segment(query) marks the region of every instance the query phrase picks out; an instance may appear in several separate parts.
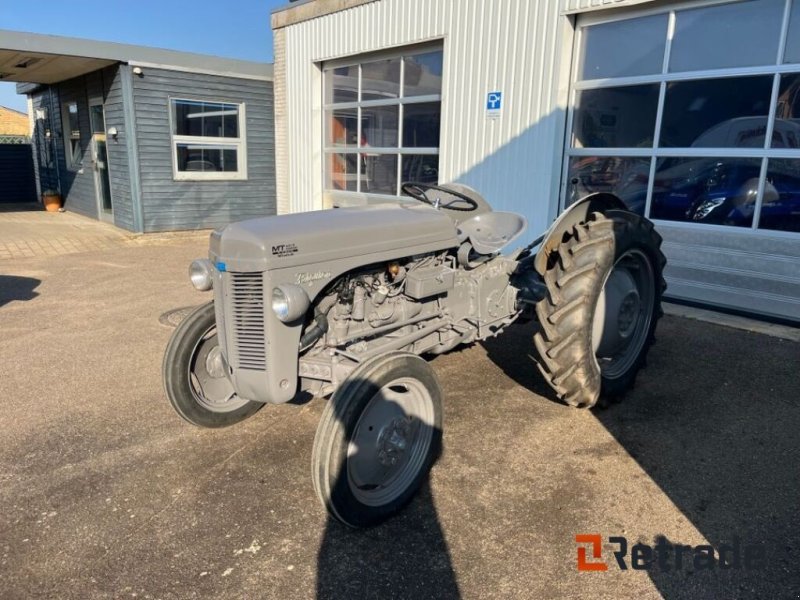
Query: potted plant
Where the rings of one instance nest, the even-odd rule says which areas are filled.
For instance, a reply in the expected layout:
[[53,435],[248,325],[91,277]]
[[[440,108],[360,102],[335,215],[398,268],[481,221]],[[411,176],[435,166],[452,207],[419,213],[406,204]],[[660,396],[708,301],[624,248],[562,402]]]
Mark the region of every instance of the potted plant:
[[62,205],[62,200],[61,196],[59,192],[51,189],[47,189],[49,190],[44,191],[42,195],[44,207],[49,212],[58,212]]

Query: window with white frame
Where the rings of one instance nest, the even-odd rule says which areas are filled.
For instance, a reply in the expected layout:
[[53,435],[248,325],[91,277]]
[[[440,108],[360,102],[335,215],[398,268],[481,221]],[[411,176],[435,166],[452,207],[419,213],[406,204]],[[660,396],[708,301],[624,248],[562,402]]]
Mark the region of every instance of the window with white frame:
[[74,101],[69,101],[62,104],[62,122],[63,136],[65,148],[65,157],[67,166],[71,168],[79,168],[82,158],[80,119],[78,103]]
[[325,188],[329,191],[358,192],[374,194],[399,195],[401,183],[408,181],[438,184],[443,51],[427,48],[402,51],[393,54],[326,65],[324,69],[324,118]]
[[247,162],[245,124],[245,104],[200,100],[172,99],[170,101],[172,128],[172,146],[174,179],[179,180],[239,180],[247,178]]
[[638,17],[615,20],[600,16],[581,21],[577,38],[575,76],[566,165],[566,204],[594,191],[615,192],[633,210],[654,219],[755,230],[800,232],[800,0],[749,0],[651,11]]

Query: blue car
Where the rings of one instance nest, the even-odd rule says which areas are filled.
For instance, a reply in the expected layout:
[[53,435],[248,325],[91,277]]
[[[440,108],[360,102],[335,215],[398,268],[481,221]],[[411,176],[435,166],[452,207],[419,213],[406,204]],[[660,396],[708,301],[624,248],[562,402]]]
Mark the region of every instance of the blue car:
[[[671,159],[677,164],[658,171],[654,185],[651,212],[651,218],[668,220],[698,222],[746,227],[752,226],[756,206],[761,166],[761,159],[702,159]],[[787,161],[772,161],[766,181],[760,221],[760,228],[796,231],[800,231],[800,164],[796,169]]]

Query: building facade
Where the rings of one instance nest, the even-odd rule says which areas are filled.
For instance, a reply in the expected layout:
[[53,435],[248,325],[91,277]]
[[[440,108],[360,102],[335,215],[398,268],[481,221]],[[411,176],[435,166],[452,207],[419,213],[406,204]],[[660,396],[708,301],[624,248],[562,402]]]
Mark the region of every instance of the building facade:
[[308,0],[274,13],[275,53],[277,200],[279,213],[396,197],[403,180],[464,183],[478,189],[497,209],[520,212],[529,219],[531,239],[548,226],[561,210],[581,196],[598,191],[615,192],[635,211],[653,219],[665,239],[669,297],[800,322],[800,30],[800,0],[741,0],[677,2],[628,0]]
[[5,32],[0,43],[0,71],[6,71],[6,79],[19,80],[18,91],[29,96],[33,125],[32,146],[37,192],[58,191],[67,210],[110,222],[129,231],[142,232],[213,228],[241,219],[276,214],[272,65],[85,40]]

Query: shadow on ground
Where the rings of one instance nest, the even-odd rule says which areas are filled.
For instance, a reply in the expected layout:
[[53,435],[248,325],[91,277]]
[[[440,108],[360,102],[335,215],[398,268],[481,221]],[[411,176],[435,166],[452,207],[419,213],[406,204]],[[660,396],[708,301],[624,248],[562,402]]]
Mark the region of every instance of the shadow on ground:
[[15,301],[28,301],[40,295],[35,290],[40,284],[42,280],[28,277],[0,275],[0,307],[8,303]]
[[[409,365],[398,371],[404,359],[387,360],[372,371],[374,378],[351,377],[328,401],[331,418],[322,418],[315,440],[312,474],[320,496],[331,510],[318,554],[317,575],[317,600],[345,598],[460,598],[450,555],[438,517],[427,476],[428,469],[439,460],[442,447],[441,413],[436,418],[436,385],[426,386],[423,372],[421,389],[428,392],[416,392],[397,377],[413,377],[415,372]],[[405,509],[377,526],[352,530],[333,517],[334,512],[350,523],[375,522],[405,505]],[[416,495],[401,491],[416,489],[419,481],[423,483]],[[384,510],[369,506],[393,506]]]
[[[796,597],[800,592],[800,455],[800,344],[712,325],[700,324],[711,335],[681,336],[687,322],[666,316],[659,325],[658,340],[650,355],[648,368],[640,375],[636,387],[622,403],[594,413],[596,417],[714,548],[739,541],[742,553],[746,545],[759,546],[766,554],[766,565],[759,570],[731,569],[696,570],[689,560],[682,569],[665,571],[654,566],[647,571],[663,598],[757,597],[762,598]],[[543,383],[527,350],[531,348],[532,326],[513,328],[501,339],[484,343],[489,357],[517,382],[551,399],[554,394],[540,389]],[[672,539],[667,530],[662,533],[671,544],[686,544],[687,540]],[[631,545],[637,543],[637,532],[626,532]],[[654,546],[655,538],[641,541]],[[606,535],[616,535],[622,532],[602,532]]]
[[329,519],[318,555],[317,578],[317,598],[326,600],[344,598],[459,598],[459,592],[448,549],[436,511],[429,486],[425,484],[405,510],[382,525],[366,530],[353,530],[333,519]]
[[42,211],[43,207],[37,203],[0,203],[0,213],[6,213],[29,212]]

